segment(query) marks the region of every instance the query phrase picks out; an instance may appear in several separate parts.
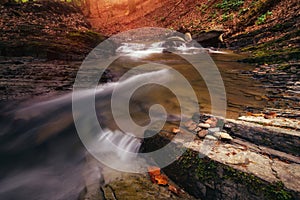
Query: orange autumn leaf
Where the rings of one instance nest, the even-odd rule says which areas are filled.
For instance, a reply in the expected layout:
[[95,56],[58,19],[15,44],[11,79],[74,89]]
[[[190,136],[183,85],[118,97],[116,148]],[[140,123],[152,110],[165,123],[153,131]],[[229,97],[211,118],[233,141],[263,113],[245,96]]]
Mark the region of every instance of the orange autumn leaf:
[[252,116],[252,113],[250,112],[246,112],[246,116]]
[[177,195],[179,195],[180,192],[179,189],[178,189],[174,186],[173,185],[169,185],[168,188],[168,190],[172,192]]
[[174,128],[173,127],[172,132],[176,134],[180,132],[180,129],[178,128]]
[[157,176],[156,174],[155,179],[157,183],[157,184],[162,185],[167,185],[168,184],[168,180],[166,176],[162,174],[158,175]]
[[247,116],[261,117],[264,117],[264,114],[260,113],[256,114],[256,113],[247,112],[246,115]]
[[155,166],[149,166],[148,169],[148,173],[152,182],[155,183],[156,183],[160,185],[166,185],[168,184],[168,180],[166,176],[162,174],[161,173],[160,168]]
[[150,176],[150,179],[152,183],[156,183],[155,176]]
[[271,112],[269,113],[264,115],[264,118],[267,119],[272,119],[277,117],[277,113],[273,112]]
[[264,114],[260,113],[258,114],[253,114],[254,117],[264,117]]
[[159,167],[153,166],[149,166],[148,168],[148,172],[150,176],[160,175],[161,174],[160,169]]
[[156,178],[156,176],[161,174],[160,169],[159,167],[153,166],[149,166],[148,169],[148,173],[152,182],[153,183],[157,183],[155,176]]

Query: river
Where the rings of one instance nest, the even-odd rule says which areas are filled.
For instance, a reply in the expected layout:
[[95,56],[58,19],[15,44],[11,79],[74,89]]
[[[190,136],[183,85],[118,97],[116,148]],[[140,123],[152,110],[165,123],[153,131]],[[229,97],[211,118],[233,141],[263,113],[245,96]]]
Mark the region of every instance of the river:
[[[109,83],[98,86],[96,90],[87,90],[79,91],[72,100],[72,93],[58,96],[51,96],[45,101],[28,100],[26,106],[20,105],[0,110],[5,110],[1,115],[0,154],[1,158],[0,181],[0,199],[76,199],[86,183],[86,174],[93,174],[97,182],[101,177],[101,168],[92,169],[85,164],[88,153],[82,142],[82,135],[77,135],[78,125],[74,127],[73,116],[78,120],[85,120],[85,133],[90,134],[92,140],[98,139],[101,145],[97,151],[117,160],[127,156],[122,153],[110,152],[110,148],[101,137],[108,138],[114,145],[124,148],[131,152],[137,152],[140,144],[140,139],[143,135],[137,127],[143,127],[149,125],[151,118],[174,123],[179,121],[182,116],[187,118],[195,112],[212,113],[212,97],[220,99],[220,103],[216,103],[213,114],[219,114],[229,118],[237,118],[240,114],[253,109],[262,109],[265,104],[263,97],[266,91],[246,72],[254,67],[235,61],[242,56],[226,51],[215,51],[210,49],[194,48],[179,46],[176,53],[165,52],[162,48],[161,43],[154,43],[147,47],[138,47],[133,43],[126,43],[121,45],[117,50],[118,56],[108,68],[114,76],[115,83]],[[89,106],[84,104],[84,99],[89,99],[95,97],[95,109],[97,117],[104,131],[99,133],[94,123],[86,111]],[[79,114],[74,113],[74,101],[80,102]],[[132,87],[137,88],[128,99],[127,95]],[[127,107],[133,120],[129,122],[126,113]],[[123,112],[112,113],[111,110],[113,106]],[[200,75],[191,62],[200,66]],[[133,134],[134,137],[121,136],[124,132]],[[184,81],[180,77],[173,70],[183,75]],[[216,66],[216,71],[210,71],[212,66]],[[113,96],[116,100],[112,106],[111,102]],[[12,102],[7,102],[1,105],[7,106]],[[119,92],[112,94],[116,87]],[[140,126],[132,126],[132,121]],[[151,84],[142,86],[146,81]],[[115,123],[116,114],[119,122]],[[195,54],[197,59],[193,61],[189,60],[195,58]],[[223,83],[225,87],[222,91]],[[214,94],[209,93],[214,90]],[[149,108],[151,113],[149,118]]]

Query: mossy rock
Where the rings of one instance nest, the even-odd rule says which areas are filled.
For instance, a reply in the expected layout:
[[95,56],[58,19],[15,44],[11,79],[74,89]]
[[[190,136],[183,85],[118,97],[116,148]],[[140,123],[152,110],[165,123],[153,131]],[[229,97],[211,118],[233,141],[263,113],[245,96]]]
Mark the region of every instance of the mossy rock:
[[291,200],[296,198],[300,194],[296,194],[285,188],[282,182],[270,183],[254,175],[233,168],[225,164],[214,161],[207,157],[200,158],[198,152],[189,149],[175,162],[163,169],[164,172],[177,184],[184,188],[189,193],[197,198],[206,199],[254,199]]
[[250,8],[241,18],[240,23],[239,21],[238,27],[246,27],[254,24],[257,18],[257,16],[259,16],[265,13],[269,10],[280,1],[278,0],[260,0],[255,3]]
[[75,41],[79,42],[83,42],[90,45],[95,46],[106,39],[104,36],[96,32],[89,30],[85,31],[72,31],[67,34],[67,38],[72,40]]

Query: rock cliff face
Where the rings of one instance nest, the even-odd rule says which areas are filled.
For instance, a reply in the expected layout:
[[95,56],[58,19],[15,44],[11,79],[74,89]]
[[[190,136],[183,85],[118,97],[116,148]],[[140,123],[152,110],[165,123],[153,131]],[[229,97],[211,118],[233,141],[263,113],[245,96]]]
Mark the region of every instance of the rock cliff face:
[[90,30],[91,26],[85,19],[79,8],[63,2],[44,1],[46,2],[32,2],[17,4],[6,4],[0,5],[0,16],[1,14],[0,24],[1,28],[0,33],[0,56],[8,57],[11,56],[32,56],[40,58],[72,60],[83,60],[89,51],[105,38],[97,33]]

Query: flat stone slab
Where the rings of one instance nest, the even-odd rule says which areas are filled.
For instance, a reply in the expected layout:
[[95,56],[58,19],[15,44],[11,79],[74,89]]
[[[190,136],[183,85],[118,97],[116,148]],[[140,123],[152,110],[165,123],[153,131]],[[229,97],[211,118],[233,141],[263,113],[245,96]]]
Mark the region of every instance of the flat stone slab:
[[261,119],[261,117],[239,117],[240,120],[226,119],[225,122],[224,129],[233,136],[250,142],[259,145],[264,146],[298,156],[300,155],[300,132],[298,128],[300,121],[296,119],[287,119],[283,118],[271,119]]
[[[224,164],[229,166],[233,168],[247,173],[252,174],[262,179],[271,183],[274,182],[282,182],[286,188],[299,192],[300,192],[299,184],[300,182],[300,157],[294,157],[293,156],[294,160],[282,161],[277,158],[273,159],[268,156],[269,155],[264,155],[262,151],[259,152],[251,148],[251,144],[248,146],[240,145],[242,144],[232,143],[214,142],[209,144],[212,146],[207,146],[210,150],[207,155],[207,157],[213,160]],[[203,140],[197,140],[190,143],[185,144],[186,147],[202,154],[201,150],[205,144]]]
[[[300,199],[300,160],[299,153],[300,144],[298,126],[298,121],[294,119],[285,120],[281,118],[269,119],[265,119],[266,124],[259,122],[260,118],[248,117],[242,117],[238,120],[216,118],[224,121],[224,129],[220,131],[228,134],[231,138],[228,141],[214,136],[219,132],[211,132],[212,128],[207,129],[203,127],[200,131],[196,128],[189,128],[188,124],[209,123],[214,116],[206,115],[201,115],[199,118],[193,117],[194,123],[187,123],[176,132],[171,132],[175,135],[178,134],[194,136],[194,140],[186,142],[182,139],[170,138],[166,131],[161,132],[152,138],[148,138],[145,142],[147,151],[160,148],[166,144],[168,139],[174,144],[175,148],[180,148],[181,143],[188,150],[173,163],[162,170],[177,184],[182,187],[188,192],[197,198],[204,199],[278,199]],[[198,132],[208,130],[208,134],[204,137],[198,136]],[[215,137],[214,140],[208,138],[208,136]]]
[[[248,122],[252,122],[257,124],[261,124],[269,126],[279,127],[284,128],[288,128],[294,130],[300,130],[300,120],[296,119],[281,118],[277,118],[267,119],[261,116],[256,117],[254,116],[242,116],[237,119],[240,120]],[[289,130],[290,134],[294,134],[300,136],[300,132],[293,131]]]

